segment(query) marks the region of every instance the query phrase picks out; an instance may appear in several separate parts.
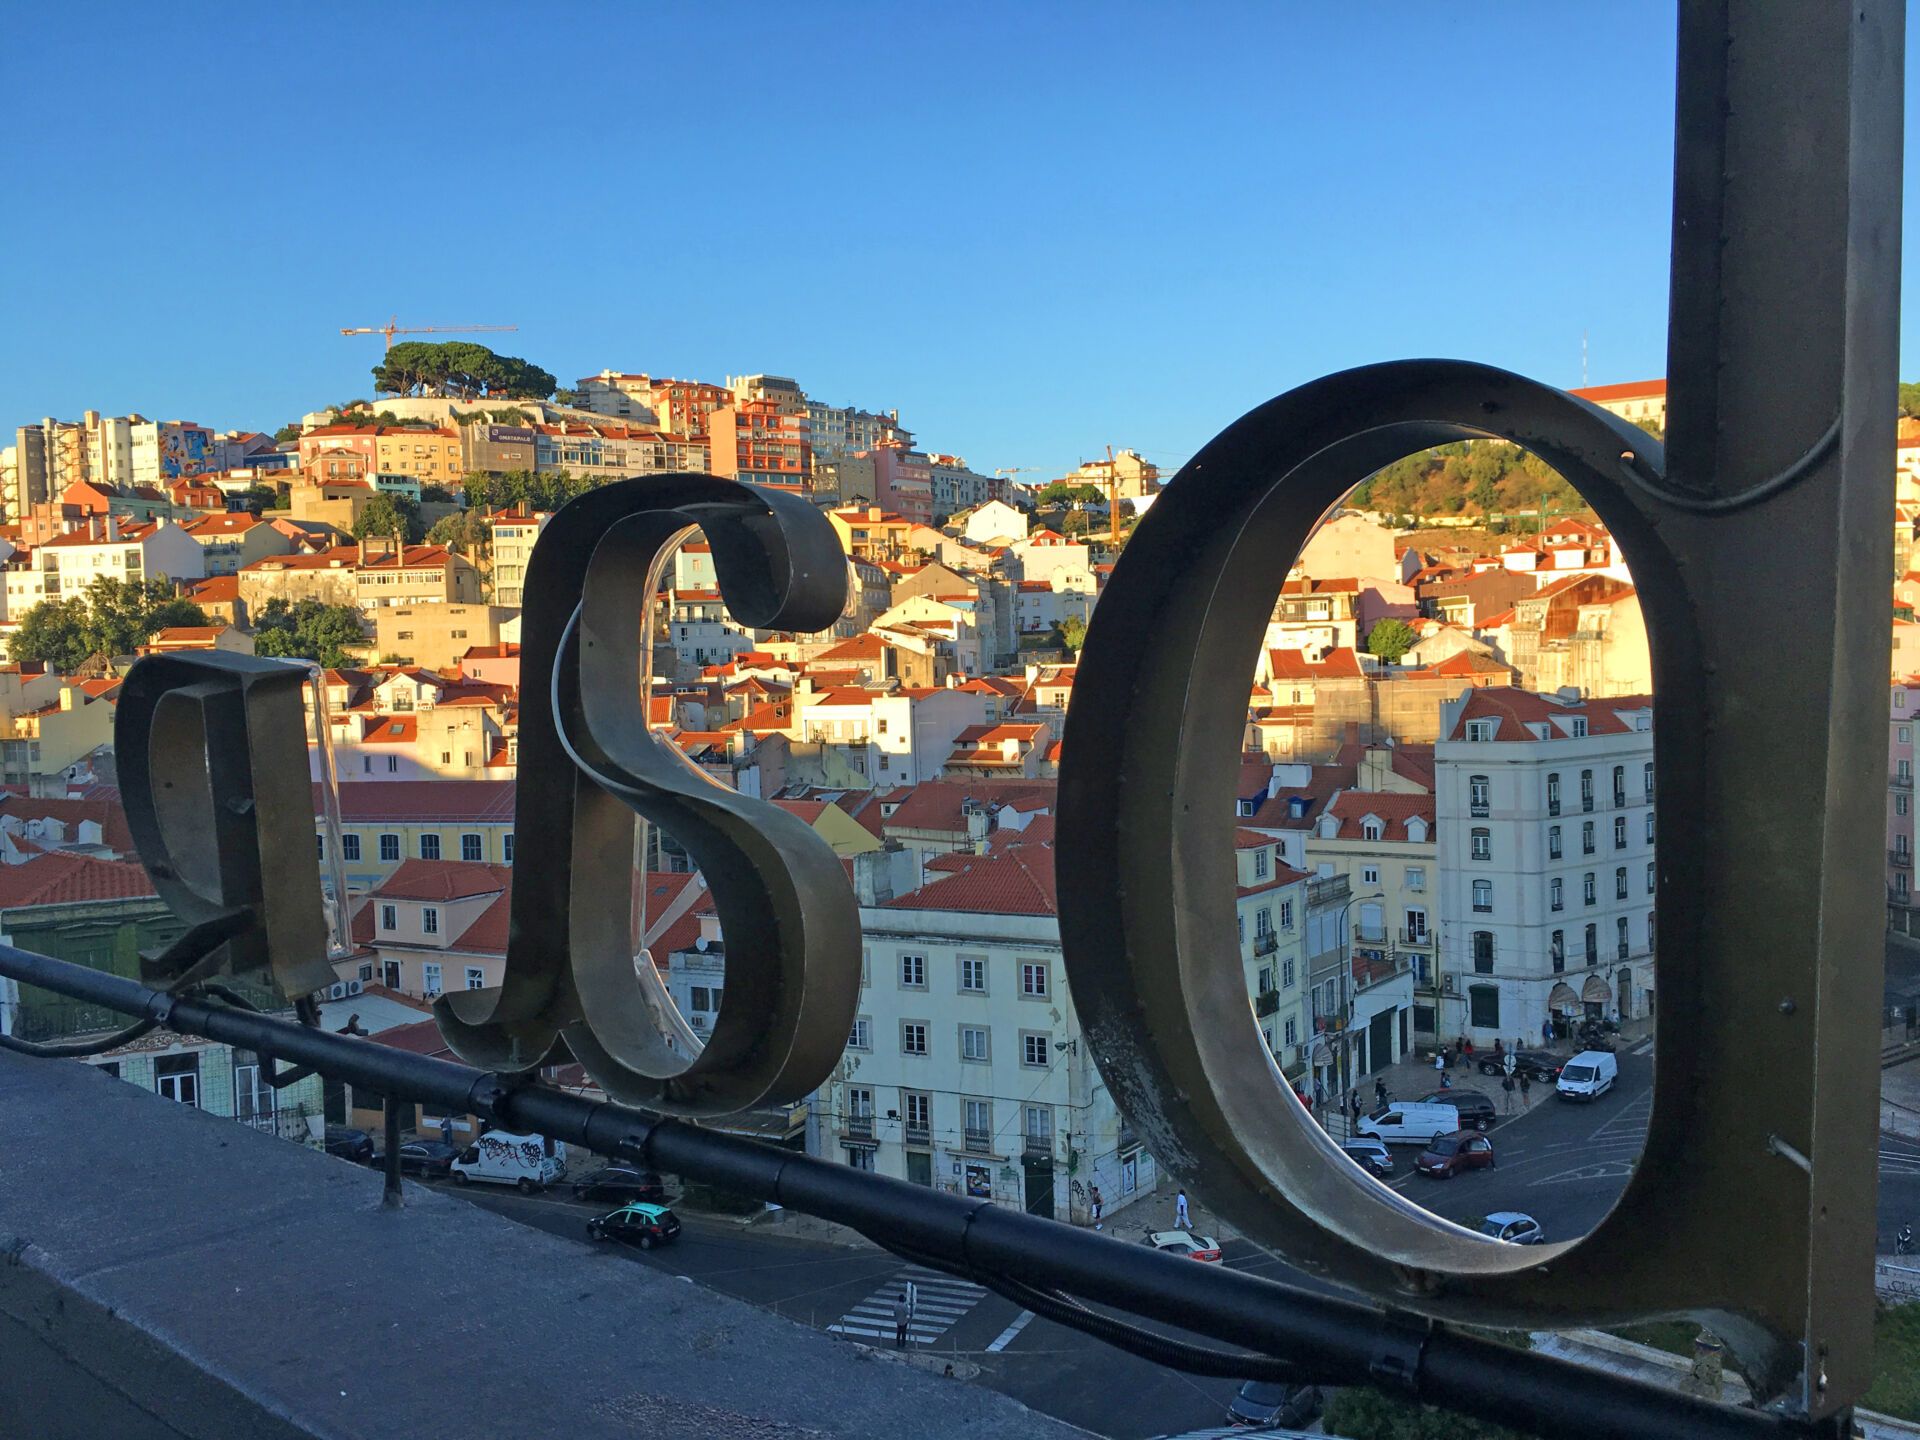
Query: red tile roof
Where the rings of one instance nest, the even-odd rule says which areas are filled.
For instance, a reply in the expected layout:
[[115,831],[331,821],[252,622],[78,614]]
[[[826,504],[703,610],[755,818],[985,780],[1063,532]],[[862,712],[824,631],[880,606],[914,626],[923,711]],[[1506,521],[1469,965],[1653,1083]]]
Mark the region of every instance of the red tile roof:
[[1569,392],[1575,396],[1596,404],[1611,401],[1619,401],[1631,399],[1665,397],[1667,393],[1667,380],[1660,379],[1621,383],[1575,389]]
[[914,829],[963,834],[968,827],[961,808],[968,799],[987,806],[1006,805],[1022,812],[1052,811],[1056,803],[1057,783],[1047,779],[1006,780],[973,779],[926,781],[911,788],[884,825],[889,830]]
[[132,856],[135,848],[124,810],[117,797],[80,799],[31,797],[23,794],[0,793],[0,818],[15,818],[24,821],[46,818],[60,821],[72,835],[84,821],[98,822],[102,829],[102,843],[120,855]]
[[1359,678],[1364,674],[1356,652],[1350,647],[1331,648],[1321,660],[1309,660],[1305,651],[1292,649],[1269,649],[1268,654],[1269,668],[1275,680],[1306,679]]
[[1550,723],[1549,739],[1571,738],[1563,725],[1575,717],[1586,718],[1590,735],[1630,733],[1634,727],[1620,715],[1652,708],[1652,697],[1642,696],[1593,699],[1567,704],[1532,692],[1506,687],[1472,689],[1458,715],[1452,732],[1443,739],[1464,739],[1468,720],[1495,720],[1494,741],[1536,742],[1539,738],[1528,725],[1544,721]]
[[1407,822],[1418,818],[1426,824],[1425,841],[1432,842],[1435,832],[1435,799],[1430,795],[1348,790],[1342,792],[1328,808],[1327,813],[1340,821],[1337,838],[1348,840],[1363,839],[1362,824],[1369,815],[1383,822],[1382,840],[1404,844],[1413,840],[1407,829]]
[[960,871],[886,903],[888,908],[1010,915],[1052,915],[1057,913],[1054,867],[1050,844],[1015,844],[998,854],[972,857]]
[[440,860],[407,859],[390,875],[376,887],[373,893],[383,898],[427,900],[452,900],[502,892],[510,882],[511,866]]
[[[345,824],[396,823],[511,823],[514,812],[514,782],[507,780],[441,780],[433,781],[345,781],[339,785],[342,819]],[[319,786],[313,786],[316,813],[320,804]]]
[[146,872],[139,864],[52,851],[17,865],[0,865],[0,911],[34,906],[147,897],[155,893]]

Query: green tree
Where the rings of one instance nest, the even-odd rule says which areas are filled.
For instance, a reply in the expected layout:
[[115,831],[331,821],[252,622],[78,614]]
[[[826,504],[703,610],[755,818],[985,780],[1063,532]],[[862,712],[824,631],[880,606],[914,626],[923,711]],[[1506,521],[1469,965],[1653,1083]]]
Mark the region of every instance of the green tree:
[[1057,480],[1040,489],[1035,499],[1039,505],[1065,504],[1082,505],[1100,503],[1106,498],[1102,488],[1088,484],[1072,484],[1064,480]]
[[1366,642],[1368,653],[1391,663],[1397,663],[1416,642],[1417,637],[1412,627],[1404,620],[1389,617],[1376,622],[1369,631]]
[[466,510],[443,518],[427,531],[425,538],[428,543],[453,547],[471,553],[491,543],[491,527],[479,510]]
[[1370,1388],[1349,1388],[1338,1391],[1326,1406],[1322,1419],[1327,1432],[1356,1440],[1523,1440],[1518,1432],[1433,1407],[1395,1398]]
[[445,486],[434,484],[427,484],[422,487],[422,503],[454,503],[456,498],[453,492]]
[[1077,655],[1083,647],[1087,629],[1084,619],[1078,616],[1068,616],[1059,625],[1062,640],[1066,647]]
[[94,654],[89,629],[89,616],[85,602],[76,597],[43,601],[29,608],[22,617],[19,628],[9,643],[9,655],[13,661],[39,662],[62,674],[70,674]]
[[404,395],[435,393],[469,400],[482,396],[515,399],[546,399],[558,386],[553,374],[519,357],[498,355],[483,345],[462,341],[436,343],[409,341],[394,345],[371,371],[378,393]]
[[281,427],[274,432],[273,439],[278,444],[297,441],[303,432],[299,422],[292,422]]
[[1920,416],[1920,382],[1901,382],[1898,388],[1898,397],[1899,413],[1906,417]]
[[357,540],[373,536],[399,536],[408,544],[419,544],[425,534],[420,504],[404,494],[379,493],[375,495],[362,509],[354,521],[351,531]]
[[354,664],[354,655],[346,648],[365,639],[360,613],[350,605],[327,605],[308,597],[291,604],[281,599],[269,600],[256,617],[255,653],[262,656],[310,659],[330,669]]
[[91,653],[113,656],[130,654],[158,630],[171,626],[208,624],[207,617],[200,607],[175,596],[171,584],[161,579],[133,580],[98,577],[90,582],[84,596],[89,615],[87,630]]

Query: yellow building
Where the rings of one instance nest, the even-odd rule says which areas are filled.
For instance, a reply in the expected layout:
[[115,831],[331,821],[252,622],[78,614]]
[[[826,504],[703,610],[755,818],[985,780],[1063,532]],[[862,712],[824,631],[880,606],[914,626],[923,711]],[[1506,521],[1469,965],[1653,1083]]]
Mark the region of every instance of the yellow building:
[[0,746],[0,779],[9,784],[30,784],[37,778],[59,774],[97,749],[113,743],[115,681],[64,684],[54,702],[14,716]]
[[450,668],[473,646],[494,646],[502,640],[502,626],[517,612],[506,606],[437,603],[422,605],[384,606],[375,610],[376,654],[382,663],[407,663],[434,670]]

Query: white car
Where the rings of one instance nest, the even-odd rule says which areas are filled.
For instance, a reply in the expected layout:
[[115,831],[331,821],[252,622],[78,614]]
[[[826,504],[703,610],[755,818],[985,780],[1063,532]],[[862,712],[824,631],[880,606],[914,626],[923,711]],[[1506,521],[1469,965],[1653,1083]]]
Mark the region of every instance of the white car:
[[1547,1243],[1540,1225],[1530,1216],[1521,1212],[1499,1211],[1484,1216],[1479,1232],[1492,1238],[1510,1243],[1526,1245]]
[[1147,1232],[1144,1242],[1160,1252],[1184,1256],[1197,1261],[1219,1263],[1223,1258],[1217,1241],[1212,1237],[1181,1230]]

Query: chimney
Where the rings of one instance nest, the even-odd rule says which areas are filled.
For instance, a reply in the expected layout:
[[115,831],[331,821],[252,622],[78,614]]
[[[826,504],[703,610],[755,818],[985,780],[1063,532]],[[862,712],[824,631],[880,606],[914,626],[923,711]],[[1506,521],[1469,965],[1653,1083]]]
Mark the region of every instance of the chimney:
[[364,535],[358,538],[358,564],[365,566],[367,559],[367,541]]

